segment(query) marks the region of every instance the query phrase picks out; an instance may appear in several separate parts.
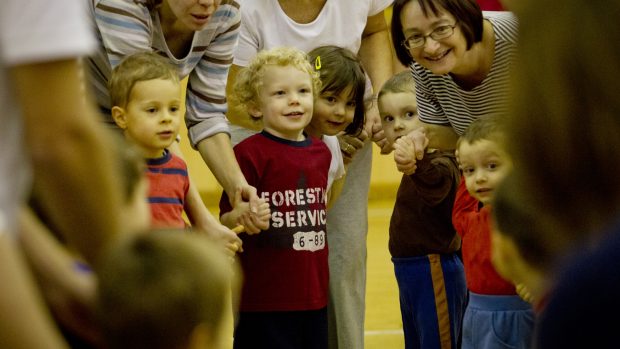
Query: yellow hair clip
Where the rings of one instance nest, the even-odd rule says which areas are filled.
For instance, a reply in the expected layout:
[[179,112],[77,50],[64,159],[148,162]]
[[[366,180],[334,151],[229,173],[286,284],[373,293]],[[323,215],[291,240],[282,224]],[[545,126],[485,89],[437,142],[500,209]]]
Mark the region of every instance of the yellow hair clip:
[[317,56],[315,60],[315,70],[317,70],[317,71],[321,69],[321,60],[320,56]]

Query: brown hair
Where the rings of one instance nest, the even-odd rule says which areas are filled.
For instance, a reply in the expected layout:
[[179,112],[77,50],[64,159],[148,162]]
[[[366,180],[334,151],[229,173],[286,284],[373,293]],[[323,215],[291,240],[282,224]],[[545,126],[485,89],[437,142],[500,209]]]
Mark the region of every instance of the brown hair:
[[234,294],[237,286],[234,282],[232,265],[217,246],[202,236],[190,235],[180,230],[154,230],[119,240],[103,257],[98,267],[98,313],[105,340],[111,349],[134,349],[138,348],[161,349],[179,348],[186,346],[194,329],[199,325],[204,325],[215,337],[220,330],[224,313],[229,310],[225,303],[232,284]]
[[415,95],[416,92],[415,87],[415,81],[412,74],[409,70],[405,70],[394,75],[384,83],[381,89],[378,94],[378,98],[381,98],[383,95],[391,93],[411,93]]
[[503,126],[498,115],[486,115],[473,120],[462,135],[459,138],[455,147],[458,149],[461,143],[465,141],[471,144],[477,141],[484,140],[489,140],[495,142],[504,148],[505,136]]
[[179,76],[174,66],[169,63],[168,59],[151,52],[139,52],[126,57],[114,69],[108,84],[112,105],[115,106],[125,107],[129,101],[130,94],[136,82],[157,79],[164,79],[179,82]]
[[352,96],[356,103],[353,121],[345,130],[346,134],[356,135],[361,131],[364,123],[365,111],[364,95],[367,81],[365,72],[359,59],[354,53],[347,49],[335,46],[322,46],[312,50],[308,54],[310,62],[314,65],[315,70],[319,75],[322,85],[320,93],[329,92],[338,94],[347,88],[352,87]]

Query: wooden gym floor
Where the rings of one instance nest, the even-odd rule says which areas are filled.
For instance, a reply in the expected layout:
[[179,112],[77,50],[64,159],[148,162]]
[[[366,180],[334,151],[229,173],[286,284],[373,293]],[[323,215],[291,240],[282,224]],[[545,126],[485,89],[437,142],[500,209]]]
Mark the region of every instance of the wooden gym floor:
[[367,249],[368,253],[367,268],[366,314],[365,327],[365,349],[399,349],[404,348],[404,342],[398,296],[398,290],[388,249],[388,228],[395,198],[387,198],[369,201],[369,229],[367,241]]

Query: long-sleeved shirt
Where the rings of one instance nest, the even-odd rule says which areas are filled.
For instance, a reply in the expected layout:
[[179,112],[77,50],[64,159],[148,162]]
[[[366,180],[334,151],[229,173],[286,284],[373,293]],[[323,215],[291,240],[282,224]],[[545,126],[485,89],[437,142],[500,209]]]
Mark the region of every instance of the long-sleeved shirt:
[[[100,43],[100,51],[89,59],[90,81],[99,106],[105,111],[111,109],[107,83],[113,69],[125,56],[142,51],[153,51],[169,59],[176,67],[181,78],[188,76],[185,117],[191,143],[195,147],[202,140],[218,133],[229,131],[225,113],[227,109],[225,94],[228,71],[232,60],[233,50],[237,43],[240,21],[239,4],[232,0],[224,0],[212,15],[206,28],[195,33],[190,48],[181,56],[175,56],[170,50],[163,33],[158,12],[150,9],[145,0],[93,0],[92,10]],[[111,117],[106,121],[113,123]]]

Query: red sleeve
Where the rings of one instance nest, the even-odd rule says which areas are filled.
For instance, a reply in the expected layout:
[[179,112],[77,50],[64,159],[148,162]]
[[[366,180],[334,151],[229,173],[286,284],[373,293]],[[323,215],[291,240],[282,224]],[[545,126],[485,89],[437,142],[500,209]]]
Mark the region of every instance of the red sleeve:
[[452,222],[455,229],[461,238],[463,237],[466,232],[472,218],[474,218],[478,205],[478,200],[472,197],[467,190],[464,179],[462,176],[456,194],[452,215]]

